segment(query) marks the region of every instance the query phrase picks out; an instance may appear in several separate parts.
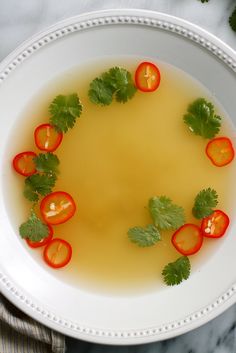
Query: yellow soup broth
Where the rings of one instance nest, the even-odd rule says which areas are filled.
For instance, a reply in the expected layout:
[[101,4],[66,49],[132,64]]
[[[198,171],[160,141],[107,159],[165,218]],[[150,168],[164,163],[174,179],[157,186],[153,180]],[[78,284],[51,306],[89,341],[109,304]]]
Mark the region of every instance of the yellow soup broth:
[[[77,212],[68,222],[54,227],[55,236],[64,239],[70,243],[73,249],[72,259],[68,266],[60,270],[50,270],[52,274],[80,288],[115,293],[150,290],[154,288],[163,288],[161,273],[165,265],[181,256],[172,245],[170,240],[173,232],[162,232],[162,240],[150,248],[141,248],[129,241],[127,234],[128,228],[136,226],[143,226],[152,223],[147,208],[149,197],[165,195],[184,208],[187,223],[201,224],[192,216],[191,211],[196,194],[204,188],[210,187],[215,189],[220,197],[218,207],[230,215],[231,208],[230,197],[235,171],[234,163],[223,168],[214,167],[205,154],[206,140],[191,133],[183,122],[183,116],[189,104],[197,98],[204,97],[215,104],[218,113],[225,115],[212,97],[202,86],[182,71],[164,63],[157,63],[161,73],[161,83],[158,89],[152,93],[137,92],[133,99],[124,104],[113,102],[110,106],[101,107],[91,103],[87,94],[90,82],[104,71],[114,66],[121,66],[133,72],[141,60],[126,58],[119,58],[95,62],[69,71],[49,83],[37,95],[32,98],[25,110],[20,121],[21,137],[16,144],[13,155],[25,150],[31,150],[39,152],[34,145],[33,132],[36,126],[49,121],[48,105],[57,94],[78,93],[83,105],[83,113],[73,129],[65,134],[61,145],[55,152],[60,160],[60,173],[54,191],[65,191],[71,194],[77,205]],[[12,199],[21,211],[18,217],[19,224],[26,220],[31,205],[22,195],[24,178],[13,173],[14,182]],[[201,251],[190,258],[194,271],[200,269],[206,260],[220,245],[221,240],[215,242],[205,239]],[[230,135],[230,123],[225,119],[219,136]],[[28,251],[38,253],[39,261],[43,261],[41,257],[42,249],[34,250],[29,248]]]

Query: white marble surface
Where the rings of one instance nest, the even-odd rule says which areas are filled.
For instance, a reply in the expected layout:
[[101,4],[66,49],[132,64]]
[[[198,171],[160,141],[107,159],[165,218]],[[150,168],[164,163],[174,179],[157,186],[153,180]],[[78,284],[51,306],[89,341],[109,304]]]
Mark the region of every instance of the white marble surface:
[[[233,9],[236,5],[236,0],[212,0],[208,3],[204,4],[197,0],[19,0],[0,0],[0,61],[12,50],[25,39],[49,25],[64,18],[86,12],[94,10],[113,8],[141,8],[163,12],[181,17],[198,25],[208,30],[223,40],[236,51],[236,34],[230,28],[228,24],[228,18]],[[219,317],[207,324],[191,332],[171,340],[135,347],[122,347],[100,346],[73,340],[69,338],[67,342],[68,348],[67,353],[94,353],[92,352],[114,353],[230,353],[236,352],[236,304]]]

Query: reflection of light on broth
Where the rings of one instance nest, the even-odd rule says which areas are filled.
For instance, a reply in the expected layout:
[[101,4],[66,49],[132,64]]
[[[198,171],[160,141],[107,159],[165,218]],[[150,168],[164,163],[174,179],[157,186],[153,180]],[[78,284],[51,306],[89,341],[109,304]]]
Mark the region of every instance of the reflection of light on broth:
[[[65,269],[52,272],[73,284],[97,290],[146,290],[161,284],[161,271],[166,264],[180,256],[171,244],[170,239],[173,232],[162,232],[163,240],[152,247],[143,249],[129,242],[126,230],[137,225],[144,226],[151,222],[146,207],[150,197],[156,195],[165,195],[171,198],[175,203],[184,207],[186,211],[187,221],[199,224],[190,214],[195,195],[202,189],[209,186],[216,189],[219,195],[219,207],[229,212],[231,207],[227,196],[232,184],[234,164],[226,168],[215,168],[205,156],[206,141],[190,133],[181,119],[189,103],[200,96],[209,97],[203,88],[181,71],[164,64],[160,64],[162,79],[159,89],[153,93],[144,93],[138,92],[132,100],[125,104],[112,103],[109,107],[95,106],[88,101],[87,94],[89,82],[103,71],[117,64],[133,71],[140,60],[128,59],[117,59],[89,65],[84,69],[73,69],[52,82],[32,100],[24,113],[27,125],[26,137],[21,146],[23,151],[33,149],[33,131],[35,126],[40,123],[48,122],[48,104],[56,95],[77,92],[83,103],[83,112],[74,129],[66,134],[59,149],[55,152],[61,161],[59,178],[54,191],[62,190],[72,194],[77,206],[77,212],[68,222],[54,227],[55,237],[63,238],[71,243],[73,250],[72,262]],[[198,268],[200,260],[208,258],[215,245],[206,240],[200,253],[191,258],[194,268]],[[28,214],[29,205],[27,201],[22,201]]]

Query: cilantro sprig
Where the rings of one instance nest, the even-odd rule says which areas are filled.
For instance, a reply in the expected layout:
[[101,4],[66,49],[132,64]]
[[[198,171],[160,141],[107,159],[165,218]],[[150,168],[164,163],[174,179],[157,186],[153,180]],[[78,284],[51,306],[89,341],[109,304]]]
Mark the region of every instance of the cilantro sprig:
[[80,100],[77,94],[75,93],[68,95],[58,95],[52,102],[49,107],[49,111],[51,115],[50,119],[50,123],[54,126],[57,131],[66,133],[70,128],[73,128],[76,122],[77,118],[79,118],[82,112],[82,105]]
[[175,261],[166,265],[163,270],[162,273],[163,278],[165,283],[169,286],[177,285],[181,283],[183,280],[187,280],[189,278],[191,267],[191,265],[188,257],[184,256],[182,256]]
[[159,197],[155,196],[150,199],[149,202],[148,206],[150,214],[156,227],[161,230],[174,230],[178,228],[185,223],[185,219],[184,210],[183,208],[179,206],[174,204],[171,199],[170,199],[165,196],[161,196]]
[[90,84],[88,95],[91,102],[95,104],[103,106],[110,105],[115,96],[116,101],[122,103],[126,102],[133,97],[137,90],[132,79],[130,72],[123,68],[119,67],[115,67],[104,73],[99,77],[94,79]]
[[216,136],[220,130],[221,124],[221,117],[215,114],[214,110],[214,106],[209,102],[208,102],[203,98],[199,98],[189,105],[187,112],[184,116],[184,122],[188,127],[190,131],[197,135],[199,135],[206,139],[210,139]]
[[59,172],[58,167],[60,162],[59,161],[58,157],[54,154],[50,152],[46,152],[48,153],[41,153],[37,156],[34,159],[35,166],[37,171],[49,175],[57,175]]
[[36,202],[38,201],[40,196],[45,196],[50,193],[51,193],[54,186],[55,186],[56,180],[56,176],[54,175],[42,174],[33,174],[25,179],[25,183],[24,192],[23,190],[24,195],[29,201]]
[[25,184],[23,194],[29,201],[33,202],[37,202],[41,196],[45,196],[50,193],[55,185],[59,171],[58,167],[60,162],[57,156],[50,152],[45,153],[41,153],[34,158],[35,168],[36,166],[37,173],[27,177],[25,180]]
[[20,237],[29,239],[29,240],[37,242],[48,236],[49,232],[49,230],[48,226],[41,221],[37,216],[35,212],[32,210],[30,215],[27,221],[21,224],[19,228]]
[[155,244],[160,240],[161,240],[161,236],[159,231],[154,225],[150,224],[145,227],[146,228],[140,227],[136,227],[130,228],[128,232],[128,236],[131,242],[136,243],[138,246],[143,247],[147,247],[151,246]]
[[192,211],[193,215],[198,219],[202,219],[202,218],[210,216],[213,212],[218,203],[218,197],[217,192],[213,189],[209,188],[201,190],[198,194],[197,193]]
[[141,247],[146,247],[151,246],[155,244],[161,240],[160,230],[167,230],[176,229],[183,225],[185,221],[184,211],[183,208],[172,203],[170,199],[164,196],[157,197],[155,196],[149,200],[148,208],[152,219],[154,224],[150,224],[144,227],[137,226],[129,229],[127,234],[131,242],[135,243]]
[[91,82],[88,94],[89,96],[90,101],[95,104],[104,106],[107,105],[111,104],[113,95],[113,92],[110,86],[106,85],[102,79],[100,78],[96,78]]

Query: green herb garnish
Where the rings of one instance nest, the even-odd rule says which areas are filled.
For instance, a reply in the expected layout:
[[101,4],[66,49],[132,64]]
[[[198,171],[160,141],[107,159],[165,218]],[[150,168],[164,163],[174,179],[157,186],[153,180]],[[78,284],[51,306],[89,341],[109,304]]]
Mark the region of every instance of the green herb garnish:
[[236,32],[236,6],[230,17],[229,18],[229,23],[232,30]]
[[29,200],[35,202],[39,200],[39,196],[45,196],[50,193],[51,193],[52,189],[55,185],[56,180],[56,176],[54,175],[40,174],[33,174],[25,179],[25,181],[24,196]]
[[31,214],[27,221],[25,222],[19,227],[19,231],[22,238],[26,238],[31,240],[37,242],[48,236],[49,232],[49,230],[48,226],[41,221],[37,216],[34,211],[31,211]]
[[77,118],[79,118],[82,112],[82,105],[78,96],[76,93],[65,96],[66,95],[58,95],[52,102],[49,107],[49,111],[51,115],[50,119],[50,123],[54,126],[57,131],[67,133],[68,129],[73,128]]
[[148,206],[150,214],[156,227],[160,230],[174,230],[178,228],[185,223],[185,220],[184,209],[181,207],[172,203],[171,199],[168,198],[164,196],[156,197],[157,196],[150,198]]
[[59,172],[58,168],[59,164],[59,160],[57,156],[54,154],[50,152],[46,152],[48,153],[41,153],[33,159],[36,167],[36,171],[51,175],[57,175]]
[[133,82],[131,74],[125,69],[119,67],[115,67],[113,68],[112,68],[107,72],[102,75],[102,78],[106,85],[109,85],[112,89],[115,94],[116,101],[119,102],[124,103],[126,102],[133,97],[137,90]]
[[220,131],[221,123],[221,117],[215,114],[214,110],[214,106],[203,98],[199,98],[189,105],[188,109],[187,114],[184,115],[184,122],[188,127],[190,131],[197,135],[199,135],[206,139],[210,139],[214,137]]
[[193,215],[198,219],[202,219],[202,218],[210,216],[214,211],[213,209],[217,206],[218,202],[218,197],[217,193],[214,189],[208,188],[200,191],[196,196],[194,206],[192,210]]
[[91,102],[103,106],[111,104],[114,95],[117,102],[125,103],[126,102],[133,97],[137,89],[134,84],[131,74],[125,68],[115,67],[102,74],[99,78],[95,78],[90,84],[88,95]]
[[146,247],[151,246],[157,243],[161,238],[160,234],[158,230],[155,226],[150,224],[145,227],[146,228],[140,227],[134,227],[129,229],[128,234],[130,241],[135,243],[139,246],[142,247]]
[[179,284],[184,280],[188,279],[188,278],[190,274],[191,267],[190,262],[188,257],[184,256],[183,256],[179,258],[174,262],[170,263],[165,266],[162,272],[162,275],[164,279],[164,282],[169,286],[171,286]]
[[113,95],[113,90],[108,86],[105,83],[102,79],[96,78],[91,82],[90,87],[88,94],[91,102],[95,104],[102,105],[107,105],[111,104]]

